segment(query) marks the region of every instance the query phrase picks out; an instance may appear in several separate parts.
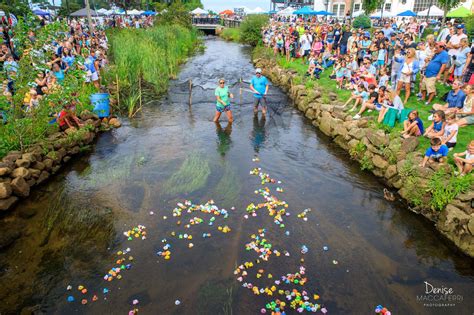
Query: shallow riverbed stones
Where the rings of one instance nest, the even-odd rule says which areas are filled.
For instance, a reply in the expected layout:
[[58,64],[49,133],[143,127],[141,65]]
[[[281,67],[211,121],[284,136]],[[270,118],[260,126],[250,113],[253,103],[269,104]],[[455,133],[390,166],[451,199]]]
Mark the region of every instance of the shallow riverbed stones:
[[10,183],[0,183],[0,199],[5,199],[11,196],[12,192],[12,189]]
[[16,196],[23,197],[28,197],[30,193],[30,187],[26,181],[23,177],[18,177],[14,179],[13,179],[11,183],[11,185],[13,192]]

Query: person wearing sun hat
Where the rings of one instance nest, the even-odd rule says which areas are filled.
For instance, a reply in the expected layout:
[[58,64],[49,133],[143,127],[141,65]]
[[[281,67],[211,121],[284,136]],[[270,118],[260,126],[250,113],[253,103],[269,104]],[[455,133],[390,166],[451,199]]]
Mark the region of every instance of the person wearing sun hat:
[[268,92],[269,87],[269,83],[267,78],[261,74],[263,69],[257,68],[255,72],[255,76],[251,79],[250,89],[254,94],[255,101],[254,104],[254,113],[257,114],[260,105],[262,109],[262,114],[264,118],[267,110],[267,105],[266,96]]

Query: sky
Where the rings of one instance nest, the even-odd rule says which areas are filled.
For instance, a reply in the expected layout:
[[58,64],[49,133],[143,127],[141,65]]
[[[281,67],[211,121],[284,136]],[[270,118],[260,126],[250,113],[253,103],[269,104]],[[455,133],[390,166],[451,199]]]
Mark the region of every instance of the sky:
[[240,7],[245,6],[251,9],[255,9],[256,7],[260,7],[265,10],[270,10],[270,0],[200,0],[203,4],[205,9],[209,10],[218,11],[216,12],[222,11],[226,9],[232,9]]

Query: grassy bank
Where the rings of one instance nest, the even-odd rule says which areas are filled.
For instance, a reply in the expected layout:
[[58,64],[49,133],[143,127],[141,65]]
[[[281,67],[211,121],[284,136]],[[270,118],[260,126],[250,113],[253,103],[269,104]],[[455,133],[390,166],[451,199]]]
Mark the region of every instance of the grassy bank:
[[240,42],[241,40],[241,33],[240,28],[225,28],[220,35],[223,39],[229,41]]
[[[298,75],[294,81],[295,84],[303,84],[310,90],[316,87],[321,89],[323,102],[330,103],[329,94],[333,93],[337,94],[339,102],[345,103],[352,93],[347,90],[340,90],[336,88],[336,81],[329,78],[332,72],[332,68],[326,69],[321,75],[320,80],[313,80],[305,76],[308,66],[307,64],[302,64],[301,58],[293,61],[286,61],[286,58],[281,56],[274,56],[272,50],[264,47],[258,47],[253,51],[256,57],[275,58],[277,62],[282,68],[295,70]],[[412,92],[408,102],[404,104],[406,108],[419,110],[418,111],[423,122],[426,129],[432,123],[427,119],[430,114],[431,106],[424,105],[424,102],[420,101],[416,98],[416,93]],[[460,128],[457,140],[457,145],[449,155],[451,158],[453,153],[465,151],[469,141],[473,139],[474,131],[473,125]],[[384,125],[374,122],[374,128],[382,129],[389,132],[395,136],[403,131],[403,124],[398,122],[393,129]],[[439,84],[437,87],[438,94],[431,103],[445,104],[440,98],[451,89],[450,88]],[[417,149],[424,153],[429,146],[429,139],[420,136],[420,144]],[[370,113],[365,112],[362,116],[378,116],[378,112],[374,111]],[[417,81],[415,90],[418,91],[419,82]],[[402,100],[404,96],[403,90],[401,94]]]
[[196,30],[176,25],[161,25],[146,29],[132,29],[110,30],[108,34],[111,46],[110,51],[112,63],[111,69],[108,74],[110,82],[114,82],[119,91],[118,106],[121,111],[126,111],[131,117],[138,110],[137,106],[141,97],[146,93],[161,94],[167,90],[169,79],[176,77],[181,64],[199,47],[198,34]]
[[[65,104],[75,104],[78,115],[84,109],[91,109],[89,96],[96,92],[95,87],[84,83],[84,71],[80,70],[77,65],[84,62],[84,57],[77,56],[75,62],[70,68],[61,87],[53,89],[40,100],[38,105],[35,109],[27,111],[24,101],[33,85],[34,81],[39,73],[50,69],[48,62],[52,50],[43,50],[50,45],[51,39],[62,40],[68,28],[66,23],[57,21],[40,27],[40,22],[35,16],[29,16],[25,19],[21,18],[15,28],[15,35],[17,51],[20,58],[18,62],[18,71],[8,74],[2,71],[0,78],[4,83],[3,92],[0,96],[0,110],[4,118],[4,124],[0,124],[0,158],[6,155],[11,150],[24,150],[30,146],[46,139],[48,135],[58,130],[58,125],[53,122],[54,114],[58,113]],[[4,93],[6,83],[10,78],[14,83],[14,94]],[[28,30],[35,30],[36,39],[33,43],[27,38]]]

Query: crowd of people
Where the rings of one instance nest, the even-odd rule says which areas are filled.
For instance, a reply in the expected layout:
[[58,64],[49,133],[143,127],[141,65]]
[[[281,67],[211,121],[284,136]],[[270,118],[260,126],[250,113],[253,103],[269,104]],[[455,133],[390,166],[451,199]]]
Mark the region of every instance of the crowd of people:
[[[62,89],[69,72],[73,70],[78,70],[82,73],[85,83],[94,86],[97,92],[100,88],[101,73],[108,63],[107,53],[108,49],[108,42],[105,29],[111,27],[130,27],[139,28],[153,25],[150,17],[126,17],[118,16],[110,18],[94,20],[92,32],[86,19],[70,19],[60,21],[67,25],[67,32],[58,32],[39,48],[36,44],[36,33],[41,32],[41,28],[56,21],[39,17],[36,22],[38,28],[33,28],[28,31],[26,44],[20,48],[18,38],[20,34],[15,34],[15,29],[5,19],[0,27],[0,38],[4,38],[0,48],[0,69],[2,69],[4,79],[1,92],[4,98],[3,106],[0,110],[0,114],[4,124],[7,123],[13,107],[13,96],[20,91],[21,87],[16,84],[17,79],[20,69],[19,60],[34,55],[28,67],[35,72],[34,81],[28,83],[30,89],[24,94],[22,110],[27,114],[35,111],[40,105],[41,100],[50,94]],[[51,113],[51,122],[57,122],[61,130],[73,127],[81,127],[82,124],[75,114],[75,101],[65,102],[64,108],[56,113]]]
[[[467,133],[474,140],[473,127],[465,127],[474,124],[474,49],[469,44],[464,25],[460,23],[455,24],[448,22],[434,34],[430,34],[425,37],[421,35],[428,25],[426,21],[419,21],[414,18],[398,20],[394,18],[377,22],[383,27],[377,28],[372,32],[352,27],[350,18],[341,23],[336,20],[327,21],[316,18],[307,19],[274,17],[262,31],[263,41],[266,46],[272,48],[275,55],[280,55],[289,62],[298,59],[308,67],[306,75],[311,79],[319,79],[323,72],[328,72],[330,78],[335,81],[336,88],[350,90],[351,95],[345,104],[346,111],[353,112],[353,120],[359,119],[368,112],[378,111],[377,121],[393,128],[398,120],[404,128],[400,135],[405,138],[422,136],[430,138],[431,146],[427,151],[421,166],[425,167],[431,163],[446,163],[449,151],[456,146],[458,134]],[[456,154],[455,159],[460,176],[470,172],[474,163],[474,141],[471,141],[463,154]],[[420,117],[420,105],[413,104],[416,96],[424,105],[423,112],[430,111],[426,117]],[[447,94],[442,95],[441,85],[452,87]],[[442,103],[435,103],[435,97],[442,99]],[[426,127],[423,120],[427,121]]]

